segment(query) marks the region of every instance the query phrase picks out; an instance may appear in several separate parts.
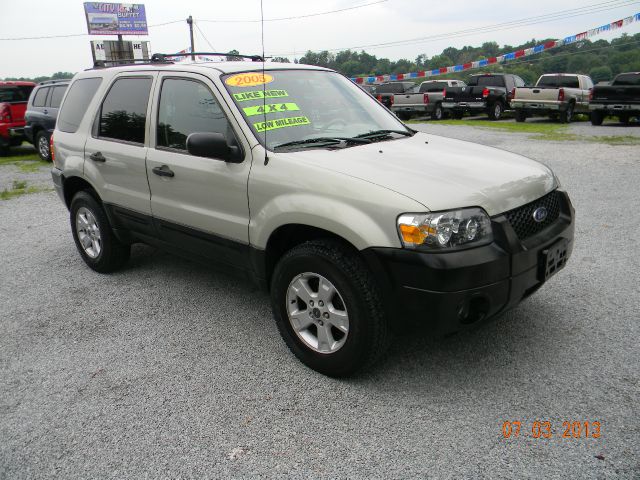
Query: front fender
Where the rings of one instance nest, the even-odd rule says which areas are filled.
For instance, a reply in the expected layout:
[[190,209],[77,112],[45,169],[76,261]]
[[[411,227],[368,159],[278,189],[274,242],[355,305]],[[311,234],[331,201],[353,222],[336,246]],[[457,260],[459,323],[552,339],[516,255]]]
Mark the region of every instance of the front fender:
[[299,224],[311,226],[329,231],[343,238],[360,250],[373,246],[385,245],[391,247],[401,247],[395,228],[395,219],[393,215],[384,219],[384,226],[377,223],[372,216],[352,205],[336,199],[328,198],[312,193],[290,193],[275,197],[265,204],[261,210],[252,214],[249,229],[250,243],[260,249],[265,249],[270,235],[279,227],[289,224]]

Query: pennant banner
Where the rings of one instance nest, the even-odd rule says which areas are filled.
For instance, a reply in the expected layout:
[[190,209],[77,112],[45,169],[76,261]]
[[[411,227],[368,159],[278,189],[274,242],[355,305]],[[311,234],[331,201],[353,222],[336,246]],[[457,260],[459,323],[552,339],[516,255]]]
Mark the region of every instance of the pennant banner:
[[400,74],[354,77],[350,79],[357,84],[371,84],[389,81],[396,81],[408,79],[431,77],[449,73],[465,71],[484,67],[488,65],[504,63],[504,62],[525,57],[543,52],[543,51],[578,42],[600,34],[621,28],[635,22],[640,22],[640,13],[610,23],[575,35],[569,36],[559,40],[551,41],[529,48],[490,58],[464,64],[440,68],[431,70]]

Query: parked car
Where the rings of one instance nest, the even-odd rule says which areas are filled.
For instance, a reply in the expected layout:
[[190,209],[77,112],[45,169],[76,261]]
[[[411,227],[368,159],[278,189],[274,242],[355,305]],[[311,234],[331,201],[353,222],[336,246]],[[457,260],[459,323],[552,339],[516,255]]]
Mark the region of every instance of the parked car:
[[519,76],[511,74],[497,74],[490,73],[471,76],[467,86],[447,88],[442,106],[446,112],[459,119],[467,112],[473,115],[478,115],[486,112],[491,120],[497,120],[502,118],[504,111],[510,109],[511,95],[514,88],[522,87],[526,84]]
[[418,86],[411,90],[403,94],[395,94],[391,110],[402,120],[408,120],[413,116],[417,114],[429,114],[433,120],[439,120],[443,118],[442,101],[444,97],[444,91],[450,87],[466,86],[465,82],[458,80],[433,80],[423,82]]
[[512,96],[511,105],[515,112],[516,121],[524,122],[528,116],[536,115],[558,117],[562,123],[570,123],[575,113],[589,113],[589,97],[594,85],[590,77],[586,75],[558,73],[560,74],[546,74],[541,76],[534,87],[516,87]]
[[592,92],[590,107],[591,115],[591,121],[593,125],[601,125],[606,115],[617,116],[620,122],[628,124],[631,118],[640,116],[640,72],[629,72],[617,75],[610,85],[596,85]]
[[366,84],[362,85],[358,85],[365,91],[373,96],[375,96],[376,89],[376,85],[370,84]]
[[14,81],[0,81],[0,154],[6,154],[10,147],[20,145],[25,140],[24,131],[25,122],[24,117],[28,98],[32,90],[35,86],[34,82]]
[[393,105],[394,95],[404,93],[414,88],[416,83],[408,81],[394,81],[392,82],[388,82],[382,83],[376,86],[376,91],[375,96],[378,101],[390,109]]
[[[270,294],[276,325],[289,348],[305,365],[331,376],[345,376],[370,365],[383,354],[390,325],[411,318],[444,334],[471,328],[513,307],[534,292],[565,265],[574,245],[574,209],[550,168],[519,155],[467,142],[414,131],[344,76],[322,67],[273,63],[256,66],[243,62],[177,65],[167,63],[94,69],[76,74],[63,101],[53,137],[54,167],[51,172],[57,193],[69,209],[72,234],[81,259],[93,270],[105,273],[120,269],[128,260],[133,242],[144,242],[252,278]],[[327,113],[317,100],[328,94],[343,106],[338,112]]]
[[63,80],[53,80],[40,83],[32,92],[29,98],[27,109],[25,115],[25,124],[24,131],[26,139],[35,146],[39,156],[44,161],[50,161],[50,139],[51,135],[54,130],[59,107],[62,99],[71,79],[65,79]]

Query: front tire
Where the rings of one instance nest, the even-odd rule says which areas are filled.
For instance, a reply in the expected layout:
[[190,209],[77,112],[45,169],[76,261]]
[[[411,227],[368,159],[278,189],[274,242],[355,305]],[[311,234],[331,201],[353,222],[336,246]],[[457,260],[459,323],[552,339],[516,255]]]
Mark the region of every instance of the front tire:
[[49,136],[43,131],[37,132],[35,144],[38,155],[42,161],[49,162],[51,161],[50,146],[50,141]]
[[294,355],[307,366],[323,374],[334,377],[342,377],[351,375],[374,364],[387,349],[388,328],[377,286],[371,274],[357,252],[339,242],[327,239],[304,243],[287,252],[276,265],[271,282],[271,300],[276,323],[283,339]]
[[94,197],[88,191],[80,191],[73,197],[70,210],[70,220],[73,237],[77,248],[81,256],[87,265],[94,270],[101,273],[109,273],[119,269],[128,261],[130,254],[130,245],[121,243],[115,236],[112,230],[107,217],[102,207]]

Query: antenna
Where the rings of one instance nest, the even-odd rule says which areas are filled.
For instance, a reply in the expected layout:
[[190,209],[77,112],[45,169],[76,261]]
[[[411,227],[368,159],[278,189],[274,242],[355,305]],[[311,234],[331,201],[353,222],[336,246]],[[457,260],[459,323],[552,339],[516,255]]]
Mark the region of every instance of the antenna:
[[262,55],[262,61],[263,93],[263,115],[265,127],[264,132],[264,149],[265,147],[264,165],[266,166],[269,162],[267,146],[267,124],[266,101],[266,83],[264,82],[265,78],[265,61],[266,63],[265,54],[264,31],[264,19],[263,0],[260,0],[261,18],[261,33]]

